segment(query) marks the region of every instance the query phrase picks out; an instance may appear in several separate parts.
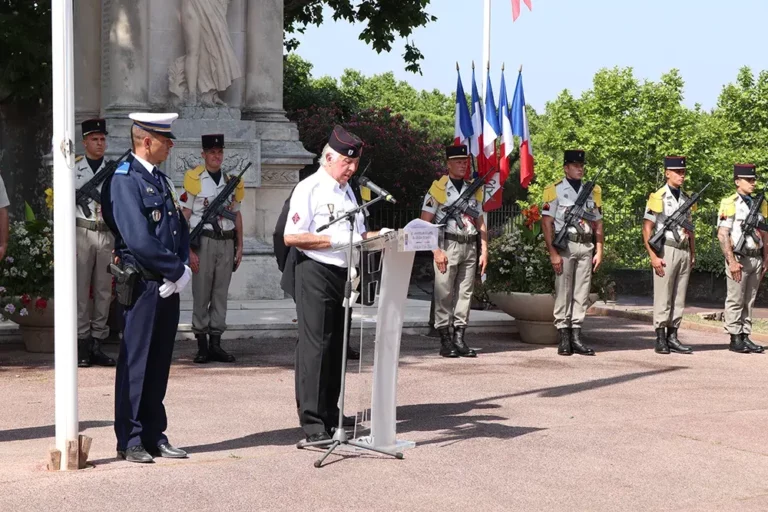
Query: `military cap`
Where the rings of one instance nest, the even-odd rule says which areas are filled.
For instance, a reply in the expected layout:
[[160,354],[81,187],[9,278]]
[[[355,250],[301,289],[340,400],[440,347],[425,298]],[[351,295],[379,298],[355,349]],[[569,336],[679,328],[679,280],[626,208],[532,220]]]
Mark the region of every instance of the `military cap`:
[[664,156],[664,168],[672,170],[679,169],[686,169],[686,157],[682,156]]
[[90,119],[86,120],[81,123],[82,133],[83,138],[92,133],[99,132],[107,135],[108,133],[106,129],[106,123],[105,119],[95,118],[97,119]]
[[147,131],[165,136],[171,139],[176,139],[171,130],[171,125],[178,117],[178,113],[130,113],[129,118],[133,120],[135,125]]
[[446,147],[446,155],[447,159],[462,158],[468,158],[468,149],[466,145],[451,145]]
[[565,150],[564,155],[564,164],[573,163],[585,163],[585,154],[584,150]]
[[338,153],[345,156],[353,158],[359,158],[362,152],[363,142],[355,135],[345,130],[342,126],[336,125],[329,139],[328,145]]
[[216,148],[224,148],[224,134],[208,134],[206,135],[202,135],[202,148],[205,150]]
[[756,178],[756,166],[753,164],[734,164],[734,179],[743,178]]

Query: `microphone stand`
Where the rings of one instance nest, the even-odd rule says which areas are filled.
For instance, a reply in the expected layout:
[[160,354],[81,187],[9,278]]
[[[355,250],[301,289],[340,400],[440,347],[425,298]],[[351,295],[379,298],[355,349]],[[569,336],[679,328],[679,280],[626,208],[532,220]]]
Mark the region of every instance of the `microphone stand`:
[[380,449],[349,439],[343,424],[348,341],[349,340],[351,316],[352,274],[353,257],[354,253],[353,241],[356,214],[365,208],[384,199],[383,195],[376,198],[342,215],[317,229],[318,234],[334,224],[343,220],[348,220],[349,232],[349,244],[347,250],[347,277],[344,290],[345,304],[345,311],[342,356],[339,413],[337,428],[332,439],[328,440],[313,442],[300,441],[296,447],[300,449],[315,446],[329,446],[321,458],[314,462],[314,468],[320,468],[327,457],[340,445],[348,445],[372,451],[402,459],[403,453]]

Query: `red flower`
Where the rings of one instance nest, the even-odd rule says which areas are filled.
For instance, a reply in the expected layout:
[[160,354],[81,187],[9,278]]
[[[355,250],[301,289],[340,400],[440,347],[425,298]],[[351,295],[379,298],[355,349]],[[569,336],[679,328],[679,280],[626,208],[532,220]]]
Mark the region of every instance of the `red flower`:
[[35,308],[38,309],[42,310],[46,309],[47,305],[47,300],[43,298],[39,297],[35,303]]
[[20,299],[22,303],[26,306],[27,305],[31,302],[31,297],[27,294],[23,294]]

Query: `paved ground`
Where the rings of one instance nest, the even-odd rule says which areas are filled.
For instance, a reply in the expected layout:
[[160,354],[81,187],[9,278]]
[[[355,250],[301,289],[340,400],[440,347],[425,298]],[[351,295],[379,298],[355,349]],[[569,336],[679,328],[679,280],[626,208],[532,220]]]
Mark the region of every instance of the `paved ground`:
[[[95,368],[79,370],[81,429],[95,440],[90,458],[96,467],[73,473],[48,473],[41,468],[53,435],[53,373],[49,356],[31,355],[0,345],[0,468],[1,510],[303,510],[606,510],[768,510],[768,449],[763,436],[768,419],[767,355],[741,355],[728,352],[722,338],[694,332],[683,333],[683,340],[695,346],[696,354],[660,356],[651,351],[653,336],[650,325],[612,317],[590,317],[585,332],[598,352],[597,357],[557,357],[555,348],[521,344],[507,335],[470,335],[471,345],[484,349],[476,360],[447,360],[436,356],[434,338],[405,336],[399,376],[399,437],[418,443],[402,461],[362,454],[331,455],[329,466],[316,470],[312,464],[319,452],[297,450],[293,444],[300,438],[293,401],[292,340],[255,340],[232,343],[239,360],[235,366],[213,365],[202,368],[192,364],[193,344],[179,344],[166,401],[171,442],[191,452],[190,460],[161,460],[147,467],[115,460],[112,427],[113,369]],[[361,373],[350,374],[347,404],[359,412],[368,406],[370,357]]]
[[[599,301],[595,306],[627,311],[653,313],[653,297],[645,297],[623,296],[612,302],[606,303]],[[718,312],[723,311],[725,305],[721,302],[717,303],[694,302],[686,304],[684,311],[685,314],[694,314],[704,312]],[[754,318],[759,318],[764,319],[768,318],[768,307],[754,307],[753,313]]]

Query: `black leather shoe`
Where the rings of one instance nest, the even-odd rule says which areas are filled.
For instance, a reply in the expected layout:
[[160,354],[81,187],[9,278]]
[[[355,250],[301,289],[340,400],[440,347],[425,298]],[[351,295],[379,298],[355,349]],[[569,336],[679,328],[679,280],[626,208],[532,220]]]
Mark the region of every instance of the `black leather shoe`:
[[467,346],[464,340],[464,333],[467,326],[454,326],[454,334],[453,343],[459,355],[463,357],[476,357],[476,353],[474,350]]
[[451,338],[448,327],[439,329],[441,344],[439,355],[449,358],[454,358],[459,357],[458,351]]
[[745,344],[742,338],[742,334],[730,334],[730,341],[729,350],[734,352],[741,353],[749,353],[750,351]]
[[586,346],[582,343],[581,336],[581,328],[571,328],[571,345],[573,353],[582,355],[593,356],[595,355],[595,351],[591,348]]
[[313,443],[323,441],[328,441],[332,439],[327,432],[323,431],[324,432],[317,433],[310,435],[306,436],[306,442]]
[[570,328],[559,328],[558,331],[559,336],[558,355],[568,356],[572,355]]
[[229,363],[235,362],[235,357],[221,349],[220,343],[221,341],[221,335],[210,334],[209,355],[209,360],[215,361]]
[[153,457],[146,451],[142,445],[138,445],[127,449],[123,451],[119,450],[117,453],[118,457],[130,462],[141,463],[149,463],[153,462]]
[[671,328],[667,327],[667,344],[670,350],[674,352],[681,353],[691,353],[693,352],[691,347],[681,344],[677,336],[677,328]]
[[116,361],[102,352],[101,347],[102,340],[97,339],[93,339],[90,353],[91,359],[91,364],[101,366],[112,367],[116,366]]
[[756,344],[750,339],[748,334],[742,332],[741,337],[743,343],[750,352],[757,353],[764,353],[764,347]]
[[86,368],[91,366],[91,355],[90,351],[91,343],[91,337],[85,338],[79,338],[77,342],[78,344],[78,367]]
[[360,352],[356,350],[350,345],[348,345],[347,350],[347,359],[350,360],[359,360],[360,358]]
[[198,352],[192,362],[199,364],[204,364],[209,362],[208,344],[207,333],[199,333],[195,335],[197,340]]
[[667,343],[664,326],[659,328],[655,329],[656,335],[655,352],[661,354],[669,354],[670,350]]
[[157,457],[172,458],[187,458],[187,453],[183,450],[174,447],[169,443],[165,443],[158,445],[152,454]]

